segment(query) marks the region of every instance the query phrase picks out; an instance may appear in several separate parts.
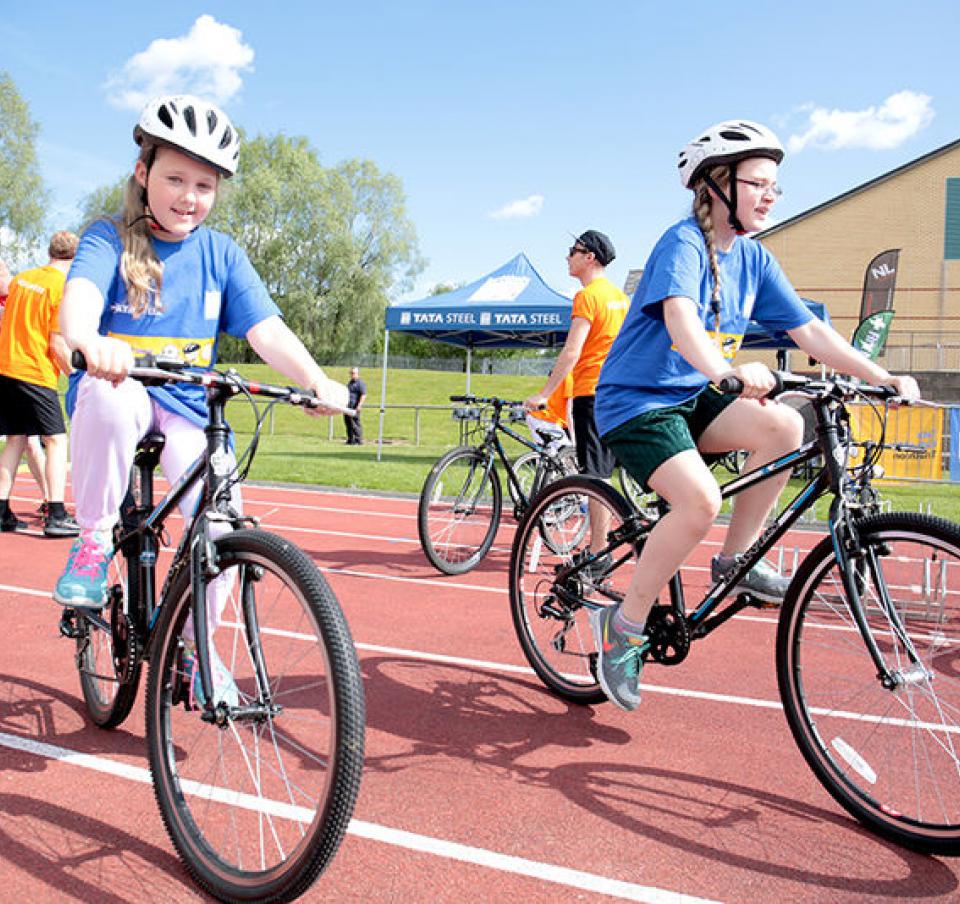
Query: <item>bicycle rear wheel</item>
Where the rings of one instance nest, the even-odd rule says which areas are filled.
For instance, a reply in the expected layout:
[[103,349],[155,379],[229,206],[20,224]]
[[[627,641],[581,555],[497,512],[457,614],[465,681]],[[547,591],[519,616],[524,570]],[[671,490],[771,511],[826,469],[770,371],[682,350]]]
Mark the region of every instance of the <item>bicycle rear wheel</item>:
[[[510,560],[510,604],[514,627],[527,660],[543,683],[557,696],[578,704],[601,703],[607,699],[596,678],[596,649],[587,616],[589,609],[610,605],[621,599],[631,578],[636,557],[634,548],[625,544],[612,552],[612,564],[604,574],[591,577],[585,570],[561,575],[593,546],[595,551],[606,547],[609,532],[620,528],[633,511],[630,506],[614,489],[602,481],[585,477],[569,477],[550,484],[540,493],[518,527]],[[594,543],[594,530],[603,531]]]
[[502,492],[499,476],[487,457],[471,447],[460,447],[446,454],[436,463],[426,479],[420,498],[418,513],[418,533],[424,553],[434,567],[446,574],[462,574],[474,568],[488,552],[493,543],[499,525],[502,508]]
[[223,901],[289,901],[301,896],[332,859],[350,821],[361,778],[364,742],[364,697],[356,654],[344,616],[325,579],[307,556],[284,539],[258,530],[240,530],[216,540],[219,574],[209,592],[227,600],[212,642],[232,681],[222,681],[224,703],[217,706],[218,724],[212,724],[201,709],[190,705],[190,676],[183,673],[182,650],[192,602],[188,568],[178,575],[164,600],[152,650],[147,699],[147,739],[155,794],[172,842],[200,886]]
[[88,713],[95,724],[106,729],[117,727],[127,718],[136,700],[141,672],[140,652],[134,648],[135,642],[125,615],[125,599],[137,601],[139,594],[139,578],[136,559],[130,560],[122,549],[118,549],[110,562],[108,584],[108,601],[102,612],[95,613],[92,619],[79,612],[76,618],[77,635],[77,665],[82,693]]
[[831,540],[825,538],[806,558],[792,581],[781,616],[777,644],[778,678],[787,719],[802,753],[824,787],[846,810],[872,830],[903,846],[930,853],[960,855],[960,527],[940,519],[916,514],[896,513],[868,517],[857,525],[861,547],[852,560],[853,576],[862,600],[864,618],[892,680],[883,682],[854,621]]

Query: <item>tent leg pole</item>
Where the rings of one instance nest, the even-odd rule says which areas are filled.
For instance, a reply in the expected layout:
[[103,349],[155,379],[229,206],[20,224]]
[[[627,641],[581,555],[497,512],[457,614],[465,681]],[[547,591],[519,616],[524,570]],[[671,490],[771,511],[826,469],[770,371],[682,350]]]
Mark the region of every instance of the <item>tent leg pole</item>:
[[382,459],[382,452],[387,385],[387,367],[389,348],[389,339],[390,331],[385,329],[385,333],[382,368],[381,397],[380,407],[377,452],[377,460],[379,463]]
[[469,345],[467,348],[466,365],[466,393],[468,396],[471,392],[471,369],[472,349]]

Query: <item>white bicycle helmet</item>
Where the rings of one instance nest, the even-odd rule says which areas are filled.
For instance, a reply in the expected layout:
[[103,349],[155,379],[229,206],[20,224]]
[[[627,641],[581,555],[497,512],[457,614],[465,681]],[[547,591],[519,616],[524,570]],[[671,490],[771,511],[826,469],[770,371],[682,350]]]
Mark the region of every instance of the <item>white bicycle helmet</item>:
[[158,143],[172,147],[212,166],[228,179],[236,172],[239,154],[239,136],[226,114],[215,105],[191,95],[174,95],[155,98],[146,105],[134,130],[134,140],[141,146],[145,139],[152,139]]
[[688,143],[680,152],[678,165],[681,182],[685,188],[691,188],[702,171],[711,166],[734,163],[752,157],[767,157],[779,164],[784,156],[784,150],[777,136],[763,125],[746,120],[730,120],[711,126],[697,138]]

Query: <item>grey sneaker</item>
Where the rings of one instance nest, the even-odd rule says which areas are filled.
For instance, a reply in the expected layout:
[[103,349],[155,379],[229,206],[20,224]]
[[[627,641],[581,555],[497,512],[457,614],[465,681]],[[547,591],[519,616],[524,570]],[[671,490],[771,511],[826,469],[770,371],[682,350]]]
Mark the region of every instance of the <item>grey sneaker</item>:
[[[791,579],[783,576],[765,560],[761,559],[733,589],[748,592],[758,599],[778,605],[783,601]],[[711,575],[714,583],[724,579],[738,561],[734,560],[724,568],[720,568],[720,556],[715,556],[711,562]]]
[[636,709],[640,702],[639,679],[643,664],[642,655],[648,647],[648,639],[646,635],[634,636],[618,632],[611,624],[616,610],[615,606],[589,611],[589,618],[598,654],[597,675],[604,693],[616,705],[627,712]]
[[[612,559],[609,553],[604,553],[592,562],[580,569],[578,575],[584,579],[589,580],[595,584],[600,582],[606,575],[612,564]],[[576,554],[573,559],[573,564],[577,565],[593,554],[587,549]]]

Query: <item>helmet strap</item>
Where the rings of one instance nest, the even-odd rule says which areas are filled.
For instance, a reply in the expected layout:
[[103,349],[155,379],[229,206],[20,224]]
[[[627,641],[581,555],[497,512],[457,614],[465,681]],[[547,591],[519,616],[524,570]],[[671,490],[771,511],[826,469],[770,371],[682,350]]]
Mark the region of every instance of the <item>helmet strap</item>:
[[737,203],[738,199],[736,174],[737,170],[736,163],[730,163],[729,169],[730,193],[728,197],[708,172],[703,177],[706,183],[728,209],[728,223],[738,235],[743,235],[746,231],[736,214]]

